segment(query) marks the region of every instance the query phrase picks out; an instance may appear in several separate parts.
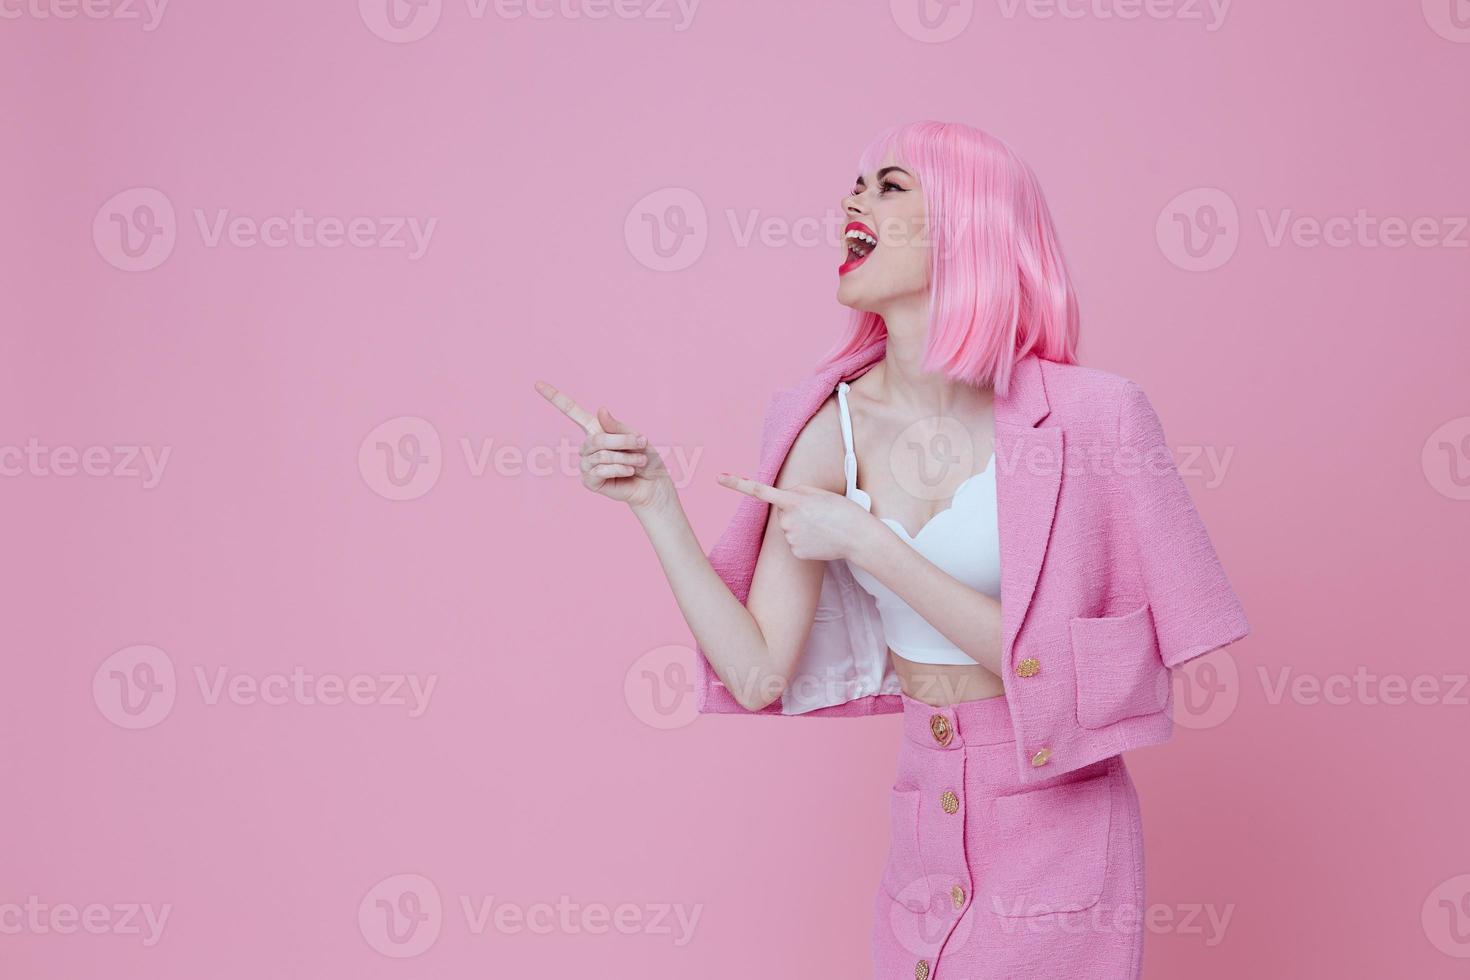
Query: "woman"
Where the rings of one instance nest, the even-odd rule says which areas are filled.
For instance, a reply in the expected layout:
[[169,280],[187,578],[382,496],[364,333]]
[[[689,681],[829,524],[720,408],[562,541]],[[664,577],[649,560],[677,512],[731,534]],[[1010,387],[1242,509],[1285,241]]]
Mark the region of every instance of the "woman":
[[1132,381],[1076,365],[1077,305],[1047,207],[1033,173],[1006,144],[972,127],[922,121],[885,132],[863,154],[856,183],[841,203],[848,217],[837,299],[854,311],[848,332],[807,382],[775,396],[767,411],[757,479],[720,474],[720,483],[745,495],[724,535],[706,558],[685,517],[672,484],[646,438],[601,409],[594,417],[546,384],[537,388],[588,431],[581,453],[584,485],[631,506],[651,540],[701,654],[700,711],[825,717],[902,711],[903,743],[891,799],[890,852],[875,900],[872,944],[876,977],[1137,977],[1142,956],[1143,856],[1138,797],[1120,753],[1171,737],[1172,667],[1245,636],[1248,626],[1181,480],[1149,400]]

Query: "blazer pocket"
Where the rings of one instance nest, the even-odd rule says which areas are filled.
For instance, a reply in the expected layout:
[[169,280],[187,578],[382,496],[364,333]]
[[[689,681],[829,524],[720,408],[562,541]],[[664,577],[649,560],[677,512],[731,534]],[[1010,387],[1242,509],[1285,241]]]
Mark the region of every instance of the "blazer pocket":
[[1007,918],[1034,917],[1053,913],[1082,911],[1098,903],[1104,890],[1108,865],[1114,778],[1111,770],[1102,775],[999,797],[994,801],[998,847],[984,890],[985,904],[992,913]]
[[1129,717],[1154,714],[1166,708],[1171,677],[1163,664],[1149,605],[1145,604],[1121,616],[1097,618],[1075,617],[1070,622],[1070,639],[1076,682],[1078,724],[1089,729],[1103,728]]
[[931,901],[929,883],[922,859],[919,818],[921,801],[920,790],[895,789],[890,790],[890,838],[889,851],[882,878],[882,888],[888,896],[911,912],[920,913],[929,911]]

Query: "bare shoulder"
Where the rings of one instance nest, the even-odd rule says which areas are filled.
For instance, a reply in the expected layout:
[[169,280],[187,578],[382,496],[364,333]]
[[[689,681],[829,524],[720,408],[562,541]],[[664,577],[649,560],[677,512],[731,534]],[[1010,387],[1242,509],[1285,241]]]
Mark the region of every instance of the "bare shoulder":
[[802,485],[812,486],[842,494],[846,489],[843,442],[835,394],[828,398],[806,424],[798,435],[777,477],[776,486],[786,488]]

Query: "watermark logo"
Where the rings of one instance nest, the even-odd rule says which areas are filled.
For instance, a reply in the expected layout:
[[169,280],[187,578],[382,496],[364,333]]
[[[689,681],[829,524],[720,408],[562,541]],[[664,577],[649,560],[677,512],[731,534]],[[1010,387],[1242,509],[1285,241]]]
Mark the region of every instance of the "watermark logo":
[[[402,416],[380,424],[360,443],[358,455],[359,471],[370,489],[390,500],[410,500],[426,495],[436,484],[444,467],[457,458],[462,460],[465,473],[472,478],[581,478],[582,442],[563,437],[556,442],[523,445],[489,436],[460,436],[455,440],[459,453],[445,452],[438,432],[428,420],[414,416]],[[646,447],[645,452],[658,461],[674,486],[681,491],[693,482],[705,448],[670,444]]]
[[[418,719],[427,712],[439,680],[439,675],[410,673],[348,674],[309,671],[299,664],[288,670],[256,675],[220,664],[210,668],[195,664],[192,671],[202,704],[211,707],[227,704],[244,707],[293,705],[306,707],[352,705],[402,709],[409,719]],[[125,729],[144,729],[161,723],[170,713],[181,690],[173,660],[156,646],[136,645],[115,652],[100,665],[93,678],[93,700],[105,718]]]
[[970,937],[975,917],[968,913],[969,900],[963,887],[921,874],[904,884],[886,883],[882,886],[891,900],[888,907],[888,923],[895,938],[905,951],[916,958],[934,953],[941,943],[955,947],[963,947]]
[[367,943],[382,955],[395,958],[416,957],[427,951],[437,940],[442,929],[444,916],[440,894],[432,881],[419,874],[397,874],[384,879],[373,886],[360,902],[358,913],[359,929]]
[[1421,457],[1422,468],[1431,487],[1443,496],[1455,500],[1470,500],[1470,417],[1459,417],[1445,422],[1430,435],[1423,447]]
[[[835,265],[846,259],[845,228],[853,217],[840,207],[794,216],[768,213],[756,208],[723,208],[723,223],[711,219],[702,198],[686,188],[665,188],[645,196],[633,206],[625,220],[625,245],[636,260],[655,271],[681,271],[698,261],[712,236],[727,231],[734,248],[801,249],[821,248],[831,251]],[[869,222],[883,248],[928,247],[943,255],[953,255],[966,241],[970,218],[960,214],[943,221],[891,217]]]
[[944,415],[935,415],[919,419],[905,428],[890,445],[889,456],[890,471],[901,489],[916,499],[930,501],[948,500],[974,472],[977,455],[969,428],[955,417]]
[[975,10],[974,0],[890,0],[890,11],[895,23],[904,34],[923,43],[941,43],[954,39],[966,30],[973,18]]
[[[609,933],[672,936],[675,947],[684,947],[691,941],[704,907],[700,904],[583,902],[563,893],[556,901],[514,902],[492,895],[458,895],[458,904],[467,934],[478,937],[491,932],[502,935],[605,935]],[[359,930],[368,944],[382,955],[395,958],[419,957],[434,945],[451,917],[434,882],[420,874],[397,874],[378,882],[361,900],[358,910]]]
[[1240,239],[1239,212],[1231,196],[1219,188],[1202,187],[1186,191],[1174,197],[1162,209],[1156,221],[1156,240],[1165,257],[1175,265],[1188,271],[1209,271],[1221,267],[1234,255]]
[[442,470],[443,456],[439,434],[433,425],[425,419],[414,416],[401,416],[381,423],[366,436],[359,447],[358,459],[359,471],[369,488],[386,499],[400,501],[416,499],[429,492],[437,482]]
[[668,645],[655,648],[638,657],[630,666],[625,676],[624,687],[625,701],[636,718],[653,728],[667,730],[684,727],[696,720],[698,713],[694,681],[696,669],[696,652],[686,646]]
[[163,650],[151,645],[135,645],[118,650],[103,661],[94,674],[92,689],[94,702],[104,718],[125,729],[138,730],[153,727],[168,717],[176,701],[177,685],[173,662]]
[[[1470,249],[1470,216],[1461,214],[1417,215],[1376,214],[1366,208],[1323,216],[1300,213],[1291,208],[1255,208],[1255,214],[1265,248],[1334,249]],[[1188,271],[1211,271],[1225,264],[1235,254],[1244,231],[1235,201],[1218,188],[1197,188],[1178,195],[1165,206],[1156,222],[1156,236],[1160,249],[1172,264]]]
[[[439,218],[408,215],[316,215],[300,207],[263,217],[237,213],[228,208],[194,208],[190,211],[200,244],[207,249],[338,249],[343,248],[403,251],[409,261],[417,261],[427,253]],[[158,268],[173,252],[181,231],[172,201],[160,190],[140,186],[117,193],[100,207],[93,219],[93,242],[102,258],[115,267],[132,273]]]
[[1470,43],[1470,0],[1421,0],[1423,14],[1427,23],[1436,34],[1447,40],[1458,43]]
[[1221,649],[1204,656],[1196,657],[1183,665],[1170,671],[1173,697],[1172,716],[1174,723],[1184,728],[1197,730],[1217,727],[1231,718],[1239,703],[1241,692],[1241,683],[1238,665],[1229,650]]
[[173,204],[162,191],[148,187],[134,187],[119,192],[110,198],[98,209],[93,222],[93,241],[98,252],[104,260],[118,269],[129,272],[148,271],[159,266],[172,254],[177,238],[177,224]]
[[657,190],[645,196],[635,203],[626,216],[624,228],[625,243],[630,253],[639,263],[652,270],[662,272],[680,271],[693,265],[703,254],[709,238],[709,222],[703,201],[690,189],[674,187]]
[[1425,935],[1436,949],[1448,956],[1456,958],[1470,958],[1470,874],[1461,874],[1445,880],[1435,887],[1425,899],[1421,912],[1421,922]]
[[425,37],[438,25],[442,12],[442,0],[359,0],[359,13],[364,23],[371,32],[380,38],[391,43],[411,43]]

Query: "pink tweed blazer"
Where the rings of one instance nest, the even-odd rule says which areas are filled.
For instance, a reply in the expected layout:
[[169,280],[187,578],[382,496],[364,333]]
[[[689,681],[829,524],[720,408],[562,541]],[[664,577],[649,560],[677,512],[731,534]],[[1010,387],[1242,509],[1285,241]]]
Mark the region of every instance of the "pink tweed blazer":
[[[1001,554],[1002,678],[1016,736],[1018,773],[1022,782],[1033,782],[1172,737],[1172,667],[1246,636],[1249,626],[1176,467],[1158,418],[1140,386],[1099,370],[1028,357],[1019,360],[1008,396],[995,400],[995,460]],[[827,562],[815,622],[786,695],[755,715],[856,716],[902,711],[899,689],[872,597],[858,586],[844,562]],[[884,355],[887,341],[882,339],[771,399],[766,413],[756,479],[772,484],[800,431],[842,380],[853,380]],[[708,558],[741,603],[747,602],[770,505],[744,496]],[[696,689],[700,712],[750,714],[718,679],[701,649]]]

